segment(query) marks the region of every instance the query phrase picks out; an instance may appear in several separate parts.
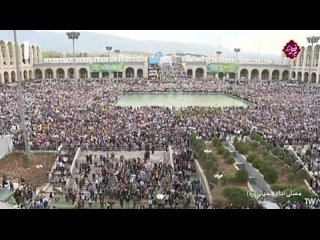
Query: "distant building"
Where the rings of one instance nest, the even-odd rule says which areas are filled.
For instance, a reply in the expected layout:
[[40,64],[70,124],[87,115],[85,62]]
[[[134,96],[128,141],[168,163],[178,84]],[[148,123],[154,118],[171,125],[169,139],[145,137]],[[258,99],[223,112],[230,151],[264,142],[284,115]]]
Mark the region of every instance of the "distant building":
[[[225,58],[221,55],[219,59],[217,57],[189,54],[168,56],[164,57],[162,53],[158,52],[151,58],[141,56],[139,57],[132,57],[124,55],[115,56],[107,57],[76,57],[77,77],[82,78],[101,78],[108,77],[110,69],[112,78],[150,78],[154,79],[158,77],[160,61],[171,59],[172,63],[181,63],[188,77],[191,78],[203,79],[210,78],[229,79],[266,80],[271,79],[280,80],[295,79],[299,81],[307,81],[310,69],[311,46],[303,47],[301,52],[295,60],[291,61],[286,60],[278,61],[263,59],[244,59],[240,57],[236,64],[235,58]],[[19,43],[19,61],[21,65],[21,75],[23,80],[36,79],[73,78],[73,58],[43,58],[41,47],[31,44]],[[0,83],[10,83],[17,81],[17,77],[15,62],[15,50],[13,42],[0,40]],[[320,74],[320,45],[316,45],[313,50],[313,61],[311,65],[311,78],[312,82],[319,82]],[[26,51],[26,46],[29,50],[28,55]]]

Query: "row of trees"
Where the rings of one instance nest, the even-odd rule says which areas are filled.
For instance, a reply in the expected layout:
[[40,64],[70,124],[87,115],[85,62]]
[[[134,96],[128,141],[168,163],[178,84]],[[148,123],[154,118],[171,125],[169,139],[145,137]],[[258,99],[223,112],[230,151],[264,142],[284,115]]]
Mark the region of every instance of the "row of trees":
[[[235,173],[227,174],[222,177],[221,182],[224,185],[230,185],[230,187],[225,187],[223,191],[223,195],[228,199],[228,204],[233,204],[233,207],[250,206],[255,206],[258,202],[253,198],[247,195],[247,191],[241,186],[247,184],[249,178],[248,173],[244,170],[240,170]],[[214,176],[219,172],[219,165],[217,159],[213,152],[205,153],[206,145],[204,141],[200,138],[198,138],[192,134],[190,142],[192,147],[195,154],[195,158],[199,161],[206,174],[208,181],[212,183],[217,184],[218,179]],[[216,153],[224,158],[226,164],[234,164],[235,162],[234,158],[228,150],[224,148],[220,139],[215,137],[212,142]],[[215,205],[221,205],[222,203],[219,200],[215,201]]]

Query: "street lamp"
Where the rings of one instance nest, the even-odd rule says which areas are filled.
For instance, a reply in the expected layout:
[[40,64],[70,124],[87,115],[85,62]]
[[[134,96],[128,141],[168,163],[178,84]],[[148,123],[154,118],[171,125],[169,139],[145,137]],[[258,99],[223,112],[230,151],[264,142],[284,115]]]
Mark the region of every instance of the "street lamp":
[[235,53],[236,55],[235,59],[235,63],[237,68],[235,78],[236,81],[240,80],[238,78],[238,53],[239,53],[241,49],[239,48],[234,48]]
[[[117,49],[115,50],[114,50],[116,54],[116,56],[117,58],[116,57],[118,63],[118,55],[120,52],[121,51]],[[116,72],[116,78],[118,78],[118,69]]]
[[[219,70],[220,72],[220,56],[222,53],[222,51],[216,51],[217,57],[217,61],[219,65]],[[219,77],[219,72],[218,73],[218,79]]]
[[69,40],[70,39],[71,39],[73,43],[73,56],[74,70],[74,74],[73,76],[74,80],[75,85],[77,81],[77,76],[76,72],[77,74],[76,67],[76,63],[75,46],[75,40],[79,38],[80,34],[80,32],[67,32],[66,34]]
[[111,70],[110,61],[111,55],[110,55],[112,48],[111,46],[106,46],[106,50],[108,51],[108,56],[109,60],[108,58],[109,66],[109,78],[111,81]]
[[116,49],[118,50],[114,50],[117,55],[117,63],[118,61],[118,55],[120,52],[120,50]]
[[212,150],[206,149],[205,148],[204,153],[206,153],[206,162],[208,159],[208,154],[212,152]]
[[20,52],[18,43],[17,41],[16,30],[13,30],[15,46],[15,59],[18,84],[19,105],[20,115],[20,119],[22,127],[24,143],[25,143],[25,150],[27,157],[30,156],[30,147],[28,141],[28,132],[25,121],[25,115],[24,110],[25,104],[22,91],[22,77],[20,73],[19,53]]

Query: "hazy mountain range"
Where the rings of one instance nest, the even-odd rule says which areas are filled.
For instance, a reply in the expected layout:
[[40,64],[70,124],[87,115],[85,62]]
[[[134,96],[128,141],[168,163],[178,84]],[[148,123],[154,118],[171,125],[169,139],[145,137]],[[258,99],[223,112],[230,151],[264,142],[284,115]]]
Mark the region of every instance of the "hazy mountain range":
[[[234,50],[226,48],[207,44],[189,43],[162,41],[155,41],[151,40],[145,41],[130,39],[101,33],[83,32],[80,37],[76,42],[76,47],[77,51],[103,53],[105,52],[105,46],[112,46],[116,49],[120,49],[122,51],[154,53],[160,51],[164,53],[189,53],[209,55],[216,55],[216,51],[222,51],[222,56],[234,57]],[[17,33],[18,42],[28,41],[32,44],[39,45],[45,51],[72,52],[72,45],[71,40],[68,39],[65,33],[57,32],[41,31],[41,32],[30,30],[19,30]],[[245,52],[240,52],[239,58],[258,58],[281,59],[280,55],[270,55]],[[13,40],[13,34],[12,30],[0,30],[0,40]]]

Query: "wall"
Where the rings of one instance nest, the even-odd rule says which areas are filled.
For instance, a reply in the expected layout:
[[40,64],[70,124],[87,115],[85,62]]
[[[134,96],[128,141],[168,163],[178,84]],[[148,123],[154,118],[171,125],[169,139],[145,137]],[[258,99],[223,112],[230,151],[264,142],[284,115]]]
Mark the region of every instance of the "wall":
[[79,147],[76,152],[75,156],[72,162],[70,169],[70,174],[72,175],[73,172],[75,167],[75,162],[78,158],[79,160],[79,158],[81,154],[81,148]]
[[208,197],[209,203],[212,204],[212,197],[209,185],[204,173],[204,172],[199,163],[196,159],[195,162],[196,168],[197,174],[198,174],[200,178],[200,182],[203,189],[207,195]]
[[1,159],[7,155],[7,154],[11,153],[13,148],[13,145],[12,141],[11,136],[6,135],[2,135],[1,137],[0,135],[0,159]]

